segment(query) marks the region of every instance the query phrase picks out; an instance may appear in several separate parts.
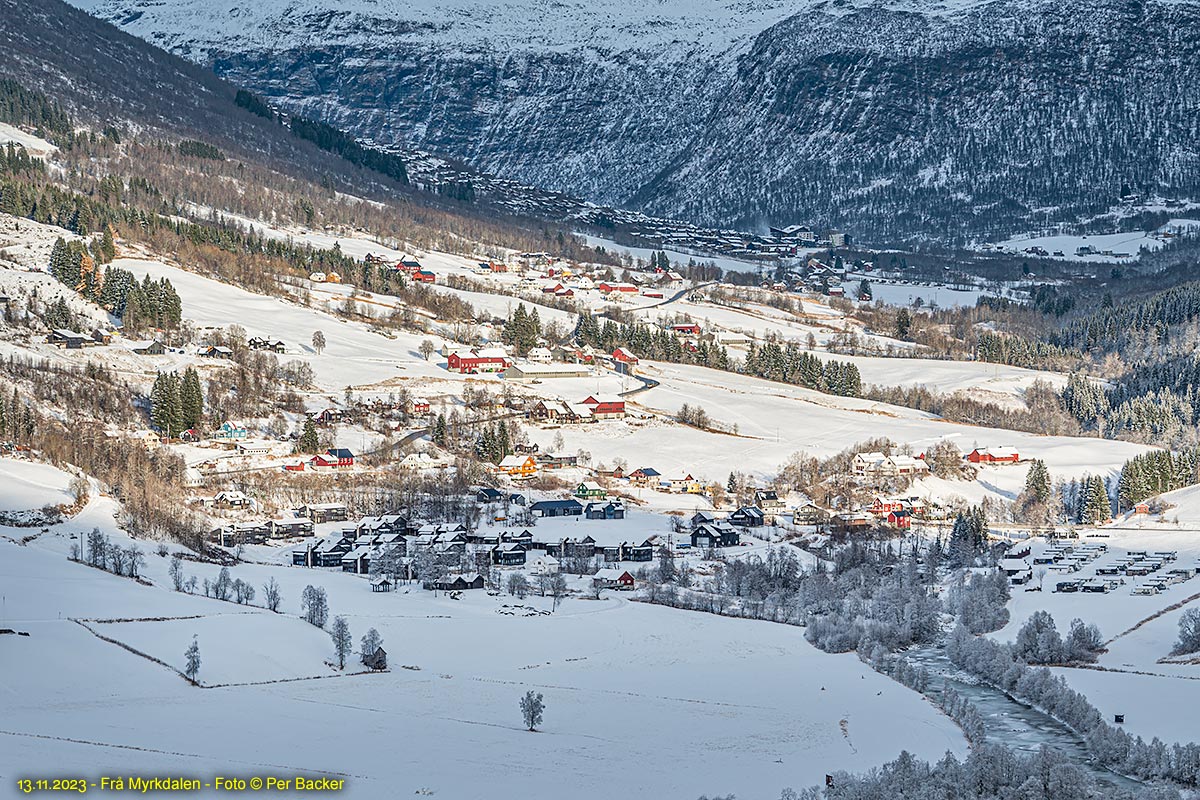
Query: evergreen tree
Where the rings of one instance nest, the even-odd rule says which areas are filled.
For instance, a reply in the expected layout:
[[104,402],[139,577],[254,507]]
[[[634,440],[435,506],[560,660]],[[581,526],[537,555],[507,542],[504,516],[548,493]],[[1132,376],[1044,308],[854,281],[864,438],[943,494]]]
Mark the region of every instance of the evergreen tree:
[[1025,489],[1026,493],[1039,503],[1045,503],[1049,501],[1051,494],[1051,488],[1050,477],[1044,461],[1036,458],[1030,465],[1026,476]]
[[198,427],[202,421],[203,415],[204,394],[197,371],[194,367],[188,366],[185,371],[180,386],[181,425],[183,430]]
[[311,415],[306,415],[303,427],[303,431],[297,442],[296,448],[299,453],[304,453],[309,454],[316,453],[320,447],[318,436],[315,423]]

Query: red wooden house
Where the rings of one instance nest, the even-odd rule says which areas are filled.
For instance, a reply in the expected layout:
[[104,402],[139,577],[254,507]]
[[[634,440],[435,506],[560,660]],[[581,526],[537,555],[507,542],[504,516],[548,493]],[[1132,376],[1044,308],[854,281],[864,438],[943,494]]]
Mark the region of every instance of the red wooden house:
[[979,464],[1017,463],[1019,459],[1019,452],[1012,448],[975,448],[965,457],[969,462]]
[[469,354],[452,353],[447,360],[448,369],[463,374],[476,374],[482,372],[498,372],[508,368],[509,362],[506,358],[495,356],[481,356]]
[[617,396],[595,395],[590,395],[583,400],[582,404],[591,408],[593,416],[597,419],[623,417],[625,413],[625,400]]
[[431,409],[429,401],[421,398],[415,398],[409,400],[407,405],[406,412],[411,415],[422,415],[429,414]]
[[419,269],[413,272],[412,275],[414,281],[424,283],[429,283],[431,284],[436,282],[436,277],[433,272]]
[[671,330],[677,333],[684,333],[692,335],[700,335],[701,329],[699,325],[694,323],[685,323],[683,324],[675,324],[671,326]]
[[910,512],[903,510],[896,510],[888,513],[887,518],[887,523],[891,526],[896,528],[905,529],[911,528],[912,520]]
[[876,497],[871,504],[866,510],[872,514],[878,516],[882,516],[894,512],[904,510],[904,504],[902,500]]
[[601,292],[606,293],[616,292],[625,293],[638,293],[638,288],[635,284],[625,283],[609,282],[605,281],[598,284],[596,288]]
[[612,353],[612,358],[617,361],[622,363],[635,365],[639,363],[639,358],[623,347],[617,347]]

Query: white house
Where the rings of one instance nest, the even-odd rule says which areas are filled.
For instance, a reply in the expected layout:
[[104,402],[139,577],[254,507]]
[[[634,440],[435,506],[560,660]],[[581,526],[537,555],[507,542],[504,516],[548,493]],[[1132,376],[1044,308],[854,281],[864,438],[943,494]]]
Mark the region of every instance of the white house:
[[533,560],[530,567],[532,574],[536,576],[551,575],[555,575],[559,573],[560,569],[559,561],[555,558],[547,555],[543,555]]
[[547,347],[534,347],[528,352],[527,357],[528,361],[532,363],[543,364],[549,364],[552,360],[552,353]]

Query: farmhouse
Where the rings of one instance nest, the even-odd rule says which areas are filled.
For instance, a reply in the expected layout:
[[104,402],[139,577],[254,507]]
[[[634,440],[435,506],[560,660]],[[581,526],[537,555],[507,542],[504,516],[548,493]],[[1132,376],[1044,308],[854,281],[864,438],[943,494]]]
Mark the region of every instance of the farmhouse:
[[410,415],[425,415],[429,414],[431,410],[431,406],[428,400],[421,398],[412,398],[406,403],[405,412]]
[[532,563],[530,568],[532,573],[537,576],[546,575],[555,575],[559,573],[560,569],[560,565],[558,560],[548,555],[536,557]]
[[639,361],[638,357],[625,348],[621,347],[617,347],[612,351],[611,356],[618,363],[629,365],[637,365]]
[[590,395],[583,400],[582,404],[591,408],[592,414],[596,419],[604,419],[621,418],[625,416],[625,400],[619,396],[611,395]]
[[628,477],[631,485],[640,487],[649,486],[656,486],[661,477],[661,473],[655,469],[650,467],[642,467],[630,473]]
[[86,344],[90,342],[90,337],[84,334],[64,329],[55,329],[48,335],[47,339],[48,343],[53,344],[69,349],[81,349]]
[[584,421],[590,421],[592,417],[592,412],[590,407],[558,400],[540,400],[530,411],[530,416],[537,421],[546,421],[564,423],[574,423]]
[[664,491],[676,493],[683,493],[698,494],[703,493],[703,486],[690,474],[683,474],[660,479],[660,488]]
[[463,374],[496,373],[504,371],[511,365],[506,357],[498,355],[480,355],[478,351],[472,351],[467,354],[452,352],[447,359],[447,368],[451,371]]
[[605,498],[607,495],[607,490],[596,482],[592,481],[586,481],[581,483],[576,487],[575,496],[581,498]]
[[977,464],[1016,464],[1019,460],[1019,453],[1015,448],[1007,447],[992,447],[988,448],[976,448],[966,455],[966,461]]
[[127,340],[123,342],[125,348],[138,355],[165,355],[166,349],[162,342],[155,340],[149,340],[137,341]]
[[596,285],[596,289],[601,292],[607,294],[611,293],[628,294],[636,294],[639,290],[636,285],[629,283],[603,281]]
[[634,588],[635,581],[632,575],[627,571],[617,568],[602,568],[596,572],[592,579],[593,587],[597,589],[607,589],[630,590]]

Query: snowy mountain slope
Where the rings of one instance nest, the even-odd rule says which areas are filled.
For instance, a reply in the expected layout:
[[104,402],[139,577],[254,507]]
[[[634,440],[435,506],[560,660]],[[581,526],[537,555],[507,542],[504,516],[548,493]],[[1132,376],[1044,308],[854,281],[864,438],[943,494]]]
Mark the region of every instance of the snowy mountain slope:
[[884,4],[807,2],[573,2],[456,0],[452,3],[309,0],[303,3],[181,0],[75,0],[81,7],[270,97],[288,110],[315,115],[381,144],[402,144],[456,156],[487,170],[538,185],[701,222],[749,224],[799,220],[837,225],[867,237],[923,233],[953,240],[963,234],[1013,232],[1019,219],[1042,224],[1104,209],[1125,188],[1200,196],[1200,79],[1200,13],[1195,3],[1104,0],[1068,5],[1044,0]]

